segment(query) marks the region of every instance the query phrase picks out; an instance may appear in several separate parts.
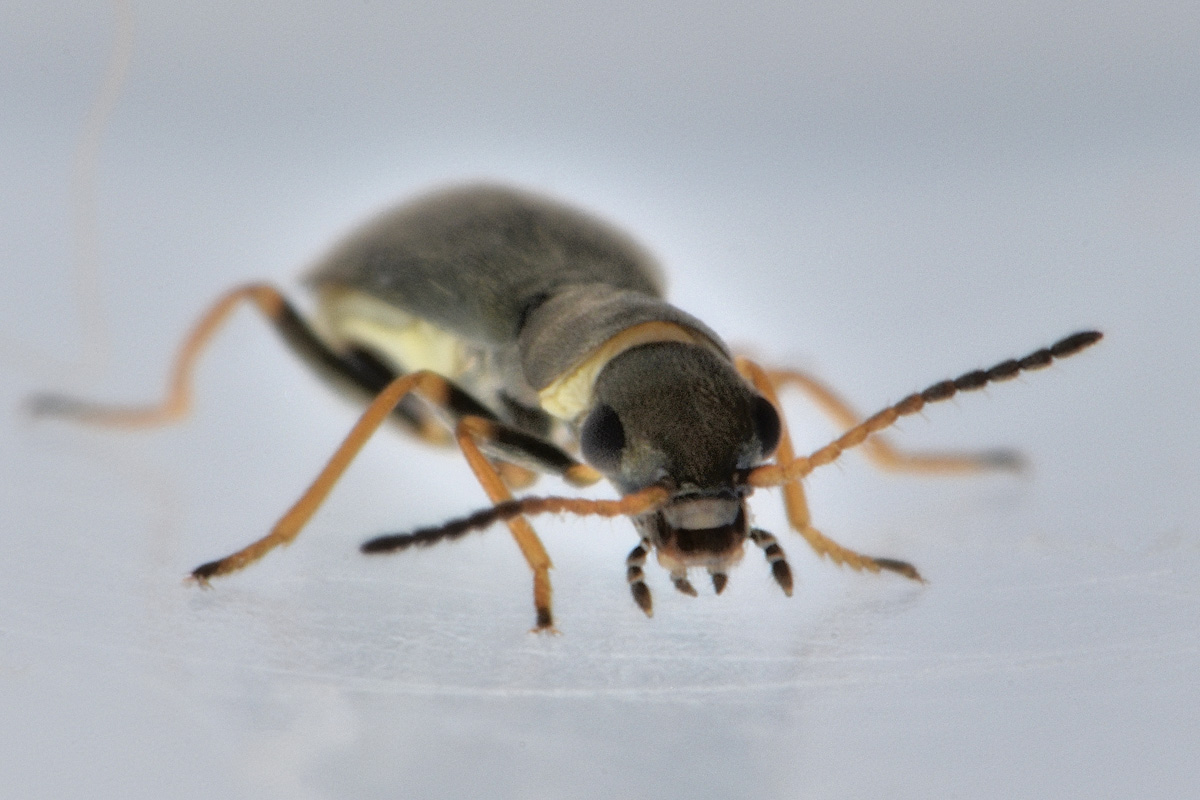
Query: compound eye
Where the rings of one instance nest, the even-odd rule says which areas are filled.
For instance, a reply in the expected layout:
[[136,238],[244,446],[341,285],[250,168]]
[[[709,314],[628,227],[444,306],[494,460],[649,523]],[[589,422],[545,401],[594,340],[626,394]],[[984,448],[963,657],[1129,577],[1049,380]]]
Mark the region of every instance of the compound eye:
[[759,395],[753,402],[751,412],[753,428],[762,448],[762,456],[765,458],[772,454],[778,445],[781,432],[781,424],[779,416],[771,402]]
[[620,466],[621,452],[625,444],[625,436],[623,427],[615,411],[606,404],[599,404],[591,412],[583,423],[580,430],[580,444],[582,455],[589,464],[602,472],[609,473],[616,472]]

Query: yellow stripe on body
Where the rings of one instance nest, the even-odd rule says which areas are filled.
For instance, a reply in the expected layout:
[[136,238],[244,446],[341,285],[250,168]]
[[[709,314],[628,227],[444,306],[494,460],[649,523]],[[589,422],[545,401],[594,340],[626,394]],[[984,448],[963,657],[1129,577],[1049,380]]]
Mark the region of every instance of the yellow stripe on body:
[[460,377],[478,365],[478,347],[426,320],[369,295],[349,289],[324,287],[319,294],[319,327],[335,341],[364,345],[377,355],[384,358],[398,371],[409,372],[428,370],[452,379]]
[[661,321],[651,321],[632,326],[618,333],[590,353],[568,372],[553,381],[538,393],[540,406],[547,413],[562,420],[573,421],[590,408],[595,381],[603,368],[615,357],[628,350],[642,345],[664,342],[677,342],[707,347],[725,357],[723,352],[704,334],[677,323]]
[[[459,378],[481,367],[478,346],[419,317],[371,296],[351,289],[324,287],[319,296],[318,327],[334,341],[365,345],[403,372],[429,370],[451,379]],[[557,419],[572,422],[591,407],[594,384],[600,372],[613,358],[630,349],[646,344],[676,342],[706,347],[725,357],[724,352],[705,334],[678,323],[663,321],[649,321],[632,326],[618,333],[593,350],[567,372],[538,392],[538,403],[544,411]]]

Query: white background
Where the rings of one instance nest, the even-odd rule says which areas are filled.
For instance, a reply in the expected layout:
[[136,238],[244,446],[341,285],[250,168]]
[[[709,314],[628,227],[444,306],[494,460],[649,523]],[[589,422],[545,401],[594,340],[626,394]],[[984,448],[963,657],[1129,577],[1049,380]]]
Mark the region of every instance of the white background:
[[[76,225],[71,165],[115,40],[114,10],[104,3],[8,1],[0,12],[0,706],[0,797],[107,798],[1188,797],[1200,787],[1199,501],[1200,16],[1192,3],[626,3],[137,3],[129,77],[101,140],[94,189],[102,336],[84,324],[97,298],[77,300]],[[839,571],[787,533],[773,493],[754,498],[758,522],[780,534],[799,580],[795,597],[783,598],[754,550],[721,596],[682,597],[651,567],[657,614],[647,621],[629,600],[622,559],[636,539],[625,521],[539,520],[552,557],[561,637],[533,636],[529,573],[503,529],[428,551],[368,560],[356,548],[368,536],[441,521],[485,502],[460,459],[389,434],[373,442],[296,545],[204,592],[180,583],[187,570],[258,537],[296,496],[353,421],[354,412],[308,375],[250,312],[239,315],[203,362],[196,415],[173,429],[123,435],[27,421],[18,408],[28,393],[48,388],[113,399],[156,398],[179,336],[218,292],[246,279],[274,280],[302,298],[292,279],[343,231],[386,204],[430,186],[478,177],[514,182],[565,197],[621,223],[662,256],[675,302],[765,361],[814,370],[867,412],[941,378],[1032,350],[1084,326],[1106,331],[1104,344],[1066,363],[906,419],[894,441],[912,448],[1018,447],[1035,465],[1026,475],[937,480],[879,475],[856,453],[808,481],[817,525],[849,546],[917,563],[930,584]],[[786,404],[802,448],[820,446],[836,432],[797,396]]]

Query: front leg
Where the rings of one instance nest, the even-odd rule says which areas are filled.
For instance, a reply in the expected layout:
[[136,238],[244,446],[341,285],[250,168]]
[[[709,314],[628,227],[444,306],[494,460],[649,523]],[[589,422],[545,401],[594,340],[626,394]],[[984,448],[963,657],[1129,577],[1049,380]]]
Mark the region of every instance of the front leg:
[[[883,570],[895,572],[917,581],[923,581],[918,571],[909,563],[893,559],[871,557],[845,547],[824,535],[812,525],[804,489],[800,479],[784,481],[782,487],[786,513],[791,527],[801,535],[818,555],[830,558],[834,563],[847,566],[859,571],[879,572]],[[738,368],[753,384],[778,410],[780,406],[774,385],[767,372],[754,362],[740,357],[737,361]],[[791,464],[796,458],[784,415],[780,412],[781,433],[775,456],[776,463],[780,465]]]

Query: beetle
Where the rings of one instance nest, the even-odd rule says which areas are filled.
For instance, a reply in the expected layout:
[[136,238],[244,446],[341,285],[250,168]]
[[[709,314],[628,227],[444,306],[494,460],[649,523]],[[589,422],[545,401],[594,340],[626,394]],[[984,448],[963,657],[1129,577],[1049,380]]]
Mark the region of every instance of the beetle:
[[[864,555],[836,543],[811,525],[802,478],[860,444],[878,465],[901,470],[956,472],[1015,467],[1018,459],[1006,452],[934,455],[901,453],[874,435],[925,406],[1076,354],[1101,339],[1099,331],[1082,331],[1028,355],[934,384],[862,420],[834,392],[803,372],[767,369],[734,354],[705,323],[666,302],[658,267],[648,252],[621,231],[569,205],[526,191],[495,185],[467,185],[437,191],[387,211],[335,246],[306,277],[317,303],[308,320],[275,287],[247,284],[225,294],[202,317],[180,347],[164,400],[146,407],[112,406],[55,395],[33,398],[34,413],[104,426],[145,427],[180,420],[191,406],[193,367],[208,342],[237,306],[249,303],[262,313],[293,351],[338,388],[358,396],[367,408],[316,479],[264,538],[190,573],[199,584],[240,569],[295,538],[369,437],[389,418],[429,443],[457,444],[493,505],[472,515],[435,527],[372,539],[361,547],[367,553],[391,552],[451,539],[504,520],[532,571],[536,629],[553,631],[549,557],[526,517],[549,512],[629,517],[641,539],[627,557],[626,576],[635,603],[648,617],[654,610],[643,567],[652,552],[680,592],[696,595],[688,572],[704,569],[720,594],[748,539],[762,549],[777,585],[791,596],[794,578],[776,537],[752,525],[746,501],[756,488],[781,487],[789,524],[818,554],[856,570],[891,571],[921,582],[919,571],[906,561]],[[779,408],[778,391],[798,387],[845,429],[837,439],[807,456],[796,455]],[[621,496],[616,500],[512,496],[542,474],[553,474],[578,487],[607,479]]]

